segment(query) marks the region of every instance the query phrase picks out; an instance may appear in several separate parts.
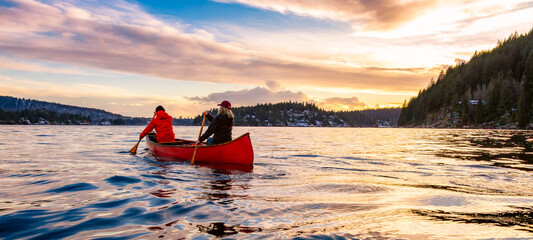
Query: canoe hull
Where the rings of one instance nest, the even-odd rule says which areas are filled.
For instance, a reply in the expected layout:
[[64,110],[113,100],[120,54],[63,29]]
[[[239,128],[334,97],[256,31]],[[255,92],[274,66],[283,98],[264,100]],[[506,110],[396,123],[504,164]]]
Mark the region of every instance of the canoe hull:
[[[252,144],[248,132],[230,142],[214,145],[199,145],[196,153],[195,162],[213,163],[222,164],[241,164],[252,165],[254,157]],[[191,160],[195,148],[194,144],[190,145],[174,145],[166,143],[162,144],[153,142],[150,138],[147,138],[146,144],[150,151],[157,157],[161,157],[168,161],[169,159],[184,160]],[[193,143],[193,142],[184,140],[176,139],[176,141],[183,141],[187,143]]]

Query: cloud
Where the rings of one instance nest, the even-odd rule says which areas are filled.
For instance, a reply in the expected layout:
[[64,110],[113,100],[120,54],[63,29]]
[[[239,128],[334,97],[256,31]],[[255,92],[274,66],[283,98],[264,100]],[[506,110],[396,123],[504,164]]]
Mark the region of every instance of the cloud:
[[398,26],[413,19],[418,15],[436,6],[437,1],[419,1],[375,0],[317,0],[313,1],[283,0],[274,1],[268,0],[218,0],[219,2],[230,3],[238,3],[269,10],[285,13],[290,13],[298,15],[329,19],[349,22],[364,29],[371,30],[387,30]]
[[255,105],[259,103],[272,103],[294,101],[298,102],[302,102],[310,100],[306,95],[301,92],[283,91],[277,91],[277,92],[261,87],[257,87],[252,89],[247,89],[236,91],[230,91],[218,93],[212,93],[205,97],[191,97],[186,99],[199,103],[206,104],[211,104],[214,106],[224,100],[227,100],[231,102],[233,106],[248,106]]
[[371,71],[341,64],[331,64],[331,59],[324,60],[309,58],[304,55],[292,55],[264,52],[258,49],[250,49],[241,44],[233,42],[219,42],[214,35],[204,30],[173,22],[164,22],[146,13],[138,6],[125,1],[59,1],[48,4],[27,0],[13,0],[13,6],[0,6],[0,52],[21,59],[29,59],[69,64],[77,66],[153,76],[162,78],[201,82],[263,85],[266,82],[283,82],[287,86],[307,85],[322,86],[340,86],[363,89],[375,89],[377,85],[386,90],[412,90],[423,86],[434,73],[428,71],[423,74],[408,72]]
[[[411,0],[406,1],[398,0],[319,0],[311,1],[289,0],[214,0],[223,3],[238,3],[262,9],[279,12],[285,14],[292,14],[339,21],[348,22],[358,31],[386,31],[396,29],[408,24],[418,18],[428,15],[436,18],[430,23],[471,23],[480,19],[490,18],[531,8],[533,8],[533,3],[528,0],[518,0],[510,2],[479,0],[473,0],[467,1],[459,0],[437,1]],[[433,28],[439,27],[434,25]]]
[[0,56],[0,69],[4,69],[22,71],[30,72],[51,73],[61,74],[80,75],[96,75],[98,74],[91,73],[81,70],[73,68],[61,67],[55,67],[47,66],[43,64],[33,62],[23,61],[8,58]]
[[467,61],[463,59],[457,58],[455,60],[456,65],[458,65],[466,63]]
[[368,67],[365,69],[375,71],[392,71],[403,72],[418,73],[422,72],[427,71],[427,68],[393,68],[375,67]]
[[163,104],[169,113],[176,117],[183,116],[191,116],[195,115],[208,106],[200,106],[180,97],[173,99],[132,94],[120,88],[93,84],[61,84],[47,83],[25,79],[8,77],[0,75],[0,95],[54,102],[69,105],[101,109],[126,116],[150,117],[156,106]]
[[7,77],[0,75],[0,95],[4,95],[23,98],[27,98],[44,101],[48,101],[77,106],[96,108],[128,116],[150,116],[156,106],[163,105],[173,117],[185,116],[194,116],[207,109],[215,108],[217,104],[224,100],[229,100],[234,107],[251,106],[261,103],[294,102],[304,102],[315,103],[321,108],[328,110],[356,110],[364,108],[367,104],[360,101],[358,97],[336,97],[319,100],[311,99],[305,93],[285,90],[281,91],[275,91],[260,87],[235,91],[229,91],[217,93],[212,93],[203,97],[191,97],[187,98],[179,97],[174,98],[151,96],[144,96],[131,93],[123,89],[104,85],[75,83],[65,84],[46,83],[27,79]]
[[310,98],[301,92],[283,91],[275,91],[261,87],[257,87],[252,89],[247,89],[236,91],[230,91],[218,93],[212,93],[205,97],[196,97],[186,98],[189,100],[203,105],[210,104],[214,107],[217,104],[224,100],[230,101],[234,107],[245,106],[251,106],[263,103],[271,103],[286,102],[290,101],[295,102],[305,102],[314,103],[326,110],[360,110],[368,105],[360,101],[358,97],[352,97],[346,98],[338,97],[328,98],[321,100],[315,100]]
[[[292,14],[344,21],[357,26],[354,34],[344,32],[334,36],[317,32],[274,32],[268,35],[258,28],[252,33],[240,26],[231,26],[239,29],[244,36],[232,36],[215,23],[206,29],[198,29],[183,23],[160,19],[129,1],[80,1],[76,0],[54,1],[12,0],[0,7],[0,54],[30,61],[0,61],[5,68],[29,71],[53,71],[42,66],[38,67],[27,65],[34,60],[66,64],[77,67],[90,68],[195,82],[226,83],[268,87],[273,92],[305,85],[322,88],[341,87],[361,90],[402,91],[414,92],[427,85],[428,80],[440,73],[434,67],[440,64],[453,64],[457,52],[466,52],[461,58],[466,58],[480,45],[493,46],[498,38],[487,26],[498,25],[499,34],[509,35],[508,27],[527,22],[532,4],[521,1],[503,6],[492,1],[459,1],[325,0],[310,1],[282,0],[271,1],[223,0],[219,2],[235,3]],[[489,24],[481,27],[471,24],[492,20],[493,16],[514,19],[510,21],[497,21],[508,25]],[[449,28],[465,23],[474,34],[462,31],[455,35]],[[57,69],[61,73],[70,73],[65,69]],[[293,38],[289,45],[282,41]],[[441,11],[437,7],[448,7]]]
[[279,82],[270,80],[266,82],[266,85],[270,90],[275,91],[283,90],[283,88]]
[[[38,95],[41,96],[61,96],[69,98],[83,97],[108,98],[112,97],[121,98],[135,97],[122,88],[84,83],[67,83],[69,84],[57,83],[43,82],[21,78],[14,78],[0,75],[0,94],[11,96],[12,94],[34,96]],[[89,89],[93,91],[88,91]]]
[[364,103],[359,100],[358,97],[344,98],[336,97],[332,97],[334,98],[328,98],[317,102],[318,106],[326,110],[345,110],[349,111],[358,110],[362,109],[368,105]]

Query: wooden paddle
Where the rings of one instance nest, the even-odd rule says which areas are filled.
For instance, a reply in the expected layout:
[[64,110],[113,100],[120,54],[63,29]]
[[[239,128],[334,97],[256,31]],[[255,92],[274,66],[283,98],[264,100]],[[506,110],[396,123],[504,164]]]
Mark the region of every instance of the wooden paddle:
[[[205,121],[206,115],[204,111],[203,118],[200,131],[197,142],[199,141],[200,138],[203,130],[203,128]],[[197,151],[198,143],[196,143],[196,144],[193,154],[192,158],[190,163],[193,164],[194,164],[195,156]]]
[[[131,150],[129,151],[131,155],[136,155],[138,146],[140,142],[142,139],[141,137],[139,140]],[[154,115],[152,119],[153,120],[155,118],[156,114],[154,112]]]

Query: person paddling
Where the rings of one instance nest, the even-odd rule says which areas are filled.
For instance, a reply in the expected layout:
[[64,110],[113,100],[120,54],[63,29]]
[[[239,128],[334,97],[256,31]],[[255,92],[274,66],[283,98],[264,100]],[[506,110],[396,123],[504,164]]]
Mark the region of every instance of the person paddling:
[[[231,110],[231,103],[228,101],[224,101],[217,105],[220,106],[217,116],[214,119],[209,113],[205,112],[207,119],[211,122],[208,128],[205,132],[200,138],[198,143],[208,139],[207,145],[218,144],[228,142],[232,140],[232,128],[234,124],[234,116]],[[213,136],[212,141],[210,137],[212,134]]]
[[166,113],[164,108],[161,106],[157,106],[155,110],[155,116],[150,122],[140,135],[139,139],[141,139],[145,136],[151,131],[155,128],[157,142],[161,143],[168,142],[173,142],[175,139],[175,135],[173,131],[172,121],[172,117]]

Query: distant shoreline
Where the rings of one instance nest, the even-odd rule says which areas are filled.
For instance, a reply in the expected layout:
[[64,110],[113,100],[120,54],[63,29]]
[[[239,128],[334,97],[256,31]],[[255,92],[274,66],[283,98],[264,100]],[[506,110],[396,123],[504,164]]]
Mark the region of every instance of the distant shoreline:
[[[460,128],[456,127],[420,127],[414,126],[408,127],[404,126],[400,127],[390,127],[368,126],[263,126],[241,125],[237,125],[233,127],[249,127],[272,128],[369,128],[392,129],[429,129],[466,130],[508,130],[529,131],[533,131],[533,127],[523,129],[517,128],[503,128],[505,127],[497,128],[470,127],[464,127]],[[144,125],[116,125],[94,124],[22,124],[18,123],[16,124],[12,124],[0,123],[0,125],[15,126],[107,126],[111,127],[118,126],[146,126]],[[197,127],[199,126],[193,125],[172,125],[175,127]]]

